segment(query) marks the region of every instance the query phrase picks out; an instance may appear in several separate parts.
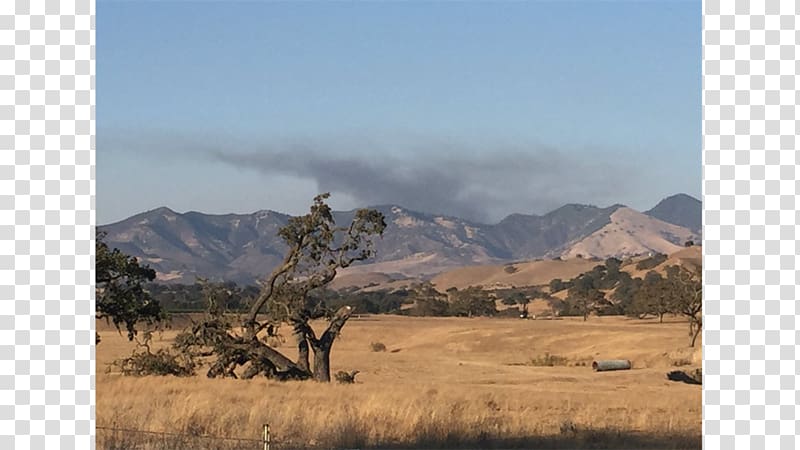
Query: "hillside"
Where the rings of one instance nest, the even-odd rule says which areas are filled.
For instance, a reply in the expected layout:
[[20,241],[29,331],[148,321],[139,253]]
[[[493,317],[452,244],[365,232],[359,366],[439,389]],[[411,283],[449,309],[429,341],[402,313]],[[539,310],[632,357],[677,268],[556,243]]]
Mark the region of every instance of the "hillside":
[[559,260],[545,260],[502,265],[464,267],[443,273],[434,277],[431,281],[439,291],[444,291],[452,287],[463,289],[467,287],[480,285],[487,289],[533,286],[548,284],[552,279],[558,278],[566,280],[588,271],[601,262],[575,258],[567,261]]
[[697,269],[702,267],[702,247],[698,246],[691,246],[693,247],[684,248],[668,255],[667,260],[651,269],[646,269],[642,270],[636,269],[636,262],[623,266],[621,270],[627,272],[633,277],[643,278],[649,271],[654,271],[662,275],[666,275],[666,267],[673,265],[679,265],[684,266],[691,270]]
[[638,255],[654,252],[666,254],[673,253],[681,249],[687,240],[699,240],[698,236],[688,229],[662,221],[628,208],[620,208],[610,215],[610,223],[573,245],[563,256],[567,258],[572,258],[578,255],[589,255],[604,259],[612,256],[619,257]]
[[[386,205],[374,207],[385,214],[387,225],[383,238],[376,241],[376,257],[368,263],[350,267],[340,275],[379,273],[394,279],[409,277],[426,279],[448,270],[472,265],[502,265],[512,262],[581,254],[586,258],[673,251],[687,239],[699,240],[699,236],[686,228],[664,222],[620,205],[603,208],[586,205],[569,204],[543,215],[512,214],[495,225],[480,224],[454,217],[415,212],[396,205]],[[282,258],[286,248],[276,234],[291,216],[271,211],[260,211],[250,214],[213,215],[196,212],[181,213],[162,207],[98,228],[107,233],[106,243],[138,258],[156,270],[159,282],[193,283],[198,276],[241,283],[252,283],[268,274]],[[334,212],[336,223],[348,223],[355,211]]]
[[687,228],[697,234],[701,234],[702,228],[702,202],[692,197],[685,194],[678,194],[666,198],[661,201],[653,208],[644,213],[648,215],[666,222]]
[[[537,286],[545,285],[554,279],[568,280],[590,270],[597,265],[604,264],[604,261],[581,258],[573,258],[565,260],[542,260],[498,265],[468,266],[444,272],[432,278],[431,282],[439,291],[443,292],[452,287],[463,289],[470,286],[482,286],[486,289],[498,289],[514,287]],[[667,255],[667,259],[662,263],[650,269],[640,270],[636,269],[636,263],[646,258],[646,256],[632,258],[630,263],[623,266],[621,270],[627,272],[633,277],[644,277],[646,273],[652,270],[662,274],[666,274],[666,267],[672,265],[681,265],[691,269],[702,267],[702,246],[693,246],[686,248],[681,248]]]

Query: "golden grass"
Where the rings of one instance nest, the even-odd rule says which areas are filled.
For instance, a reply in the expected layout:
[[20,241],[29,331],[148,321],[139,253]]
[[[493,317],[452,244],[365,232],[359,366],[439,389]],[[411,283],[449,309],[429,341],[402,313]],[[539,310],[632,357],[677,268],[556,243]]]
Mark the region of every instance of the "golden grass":
[[[263,422],[270,424],[276,448],[427,448],[431,447],[468,448],[502,447],[581,448],[699,448],[701,432],[701,387],[666,381],[665,375],[676,361],[690,360],[699,365],[699,352],[687,348],[686,324],[677,320],[665,324],[619,318],[593,318],[585,323],[579,320],[528,321],[509,319],[419,318],[376,316],[351,319],[332,352],[332,370],[361,370],[354,385],[296,382],[280,383],[264,379],[246,380],[158,377],[131,378],[104,372],[107,363],[130,352],[132,345],[112,331],[101,331],[103,341],[97,348],[97,427],[117,427],[259,439]],[[632,359],[635,370],[597,373],[576,363],[603,358]],[[533,367],[524,364],[544,353],[556,354],[570,361],[567,366]],[[116,445],[112,434],[98,431],[98,448],[126,448],[136,441]],[[201,448],[199,442],[179,446],[175,441],[151,448]],[[168,345],[176,332],[170,331],[156,337],[157,345]],[[369,344],[378,340],[386,345],[387,352],[374,352]],[[248,442],[236,448],[260,448]],[[222,448],[218,442],[206,448]]]
[[431,281],[441,293],[452,287],[463,289],[467,287],[482,285],[485,289],[504,288],[515,286],[528,286],[547,285],[552,279],[559,278],[566,280],[590,270],[601,262],[584,259],[575,258],[567,260],[548,260],[521,262],[512,265],[517,270],[511,273],[505,271],[509,264],[494,265],[468,266],[446,271],[436,276]]

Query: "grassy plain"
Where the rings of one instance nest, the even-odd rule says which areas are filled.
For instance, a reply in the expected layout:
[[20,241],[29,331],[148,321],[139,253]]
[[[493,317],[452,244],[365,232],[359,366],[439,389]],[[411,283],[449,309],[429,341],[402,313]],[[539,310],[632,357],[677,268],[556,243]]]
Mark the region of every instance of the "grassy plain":
[[[701,448],[701,387],[668,381],[664,374],[677,366],[700,367],[700,350],[688,348],[687,326],[680,318],[658,321],[596,316],[585,322],[579,319],[535,320],[475,318],[418,318],[394,316],[352,317],[332,351],[332,370],[360,370],[353,385],[206,378],[202,369],[195,378],[127,377],[105,371],[109,362],[129,354],[134,345],[98,321],[102,342],[97,348],[97,426],[219,436],[260,439],[263,423],[270,423],[272,449],[315,448]],[[98,448],[232,448],[263,448],[258,442],[216,441],[205,439],[183,440],[98,429]],[[633,370],[595,373],[591,369],[592,359],[631,359]],[[154,338],[156,347],[170,344],[176,331],[166,331]],[[546,354],[563,366],[535,366],[533,360],[543,361]],[[373,342],[385,343],[386,351],[372,351]],[[279,349],[295,357],[288,344]]]

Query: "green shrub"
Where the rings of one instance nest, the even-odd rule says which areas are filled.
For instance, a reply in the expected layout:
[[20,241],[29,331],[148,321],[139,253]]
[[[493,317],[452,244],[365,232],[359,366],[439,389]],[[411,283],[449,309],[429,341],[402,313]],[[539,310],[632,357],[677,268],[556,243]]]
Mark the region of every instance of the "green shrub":
[[667,256],[663,254],[658,253],[650,257],[640,261],[636,265],[636,270],[646,270],[654,268],[665,261],[667,260]]

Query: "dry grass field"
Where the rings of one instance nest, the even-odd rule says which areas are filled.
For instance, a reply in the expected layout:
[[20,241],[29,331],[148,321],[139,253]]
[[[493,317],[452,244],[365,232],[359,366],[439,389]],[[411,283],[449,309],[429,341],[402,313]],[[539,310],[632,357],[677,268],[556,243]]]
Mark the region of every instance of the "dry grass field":
[[[474,266],[468,266],[444,272],[438,275],[431,280],[438,290],[442,292],[449,288],[463,289],[472,286],[480,285],[487,289],[500,288],[508,288],[514,286],[528,286],[547,285],[552,279],[559,278],[567,280],[590,270],[602,262],[576,258],[566,260],[546,260],[522,262],[514,264]],[[513,267],[513,272],[506,271],[508,267]]]
[[[677,366],[700,367],[700,350],[689,349],[686,323],[676,318],[659,325],[656,321],[606,317],[583,320],[527,320],[476,318],[417,318],[393,316],[364,316],[351,318],[332,351],[332,370],[360,370],[353,385],[206,378],[203,371],[193,378],[155,377],[132,378],[105,372],[109,361],[128,355],[134,346],[98,321],[102,342],[97,348],[97,426],[259,439],[264,422],[271,425],[272,449],[305,448],[701,448],[701,387],[668,381],[664,374]],[[262,449],[258,442],[224,442],[205,439],[146,438],[141,435],[98,430],[98,448],[194,448]],[[590,369],[592,359],[630,358],[633,370],[595,373]],[[548,354],[565,358],[558,367],[538,366],[530,362]],[[175,330],[154,335],[157,346],[171,343]],[[384,343],[387,351],[373,352],[372,342]],[[294,357],[289,345],[281,349]]]

